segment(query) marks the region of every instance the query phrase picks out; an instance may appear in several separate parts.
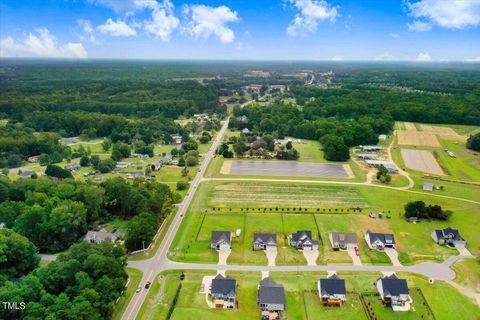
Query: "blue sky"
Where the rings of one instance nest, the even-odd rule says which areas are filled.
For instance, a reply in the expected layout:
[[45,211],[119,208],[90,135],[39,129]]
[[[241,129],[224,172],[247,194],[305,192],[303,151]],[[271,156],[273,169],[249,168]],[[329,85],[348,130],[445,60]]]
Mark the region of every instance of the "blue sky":
[[480,0],[241,0],[33,0],[29,1],[1,0],[0,5],[0,56],[5,57],[50,57],[160,59],[232,59],[303,60],[405,60],[436,61],[452,60],[473,61],[480,60]]

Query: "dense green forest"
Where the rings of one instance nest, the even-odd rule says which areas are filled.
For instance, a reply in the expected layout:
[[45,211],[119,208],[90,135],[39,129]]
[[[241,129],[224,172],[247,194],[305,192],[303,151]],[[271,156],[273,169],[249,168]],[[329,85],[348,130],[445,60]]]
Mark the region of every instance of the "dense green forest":
[[[78,182],[71,179],[60,180],[56,181],[48,178],[26,179],[11,181],[4,179],[0,180],[0,222],[29,239],[42,252],[57,252],[66,249],[85,235],[89,227],[93,227],[114,217],[120,217],[124,219],[131,219],[127,224],[128,230],[133,230],[128,224],[142,227],[135,232],[128,232],[125,236],[127,249],[132,250],[141,249],[143,240],[148,244],[153,237],[157,228],[170,212],[174,196],[167,185],[156,182],[146,182],[136,181],[129,183],[121,177],[105,180],[100,184]],[[147,222],[134,218],[140,215],[150,218]]]
[[[68,252],[60,255],[56,260],[51,262],[46,266],[38,268],[26,276],[20,281],[9,281],[5,279],[6,274],[0,268],[0,300],[17,304],[18,309],[1,308],[0,319],[72,319],[97,320],[110,318],[117,298],[124,288],[127,279],[127,275],[124,269],[126,265],[126,257],[124,249],[120,246],[116,246],[108,240],[99,245],[95,245],[85,242],[73,245]],[[4,245],[3,235],[11,232],[0,230],[0,243]],[[18,262],[17,267],[21,266],[22,262]],[[36,259],[34,256],[29,259]]]

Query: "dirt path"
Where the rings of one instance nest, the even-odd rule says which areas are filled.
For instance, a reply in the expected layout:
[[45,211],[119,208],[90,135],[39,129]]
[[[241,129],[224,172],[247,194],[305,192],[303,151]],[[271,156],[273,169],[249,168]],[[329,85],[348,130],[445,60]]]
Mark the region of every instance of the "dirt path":
[[[399,170],[398,174],[406,177],[409,182],[409,184],[408,185],[404,187],[400,187],[399,189],[410,189],[414,186],[414,182],[413,180],[408,173],[401,168],[398,164],[393,161],[391,150],[393,146],[394,140],[394,138],[393,138],[390,144],[387,148],[387,150],[388,160],[395,164]],[[397,135],[397,131],[395,130],[394,129],[393,135],[394,137]]]

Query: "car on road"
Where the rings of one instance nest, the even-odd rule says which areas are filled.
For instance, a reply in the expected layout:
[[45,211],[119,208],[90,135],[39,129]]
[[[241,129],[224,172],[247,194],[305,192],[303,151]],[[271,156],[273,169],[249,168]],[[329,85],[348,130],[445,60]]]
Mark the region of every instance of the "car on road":
[[145,289],[148,289],[150,287],[151,283],[149,280],[145,285]]
[[136,289],[136,293],[139,293],[141,290],[141,286],[140,286]]

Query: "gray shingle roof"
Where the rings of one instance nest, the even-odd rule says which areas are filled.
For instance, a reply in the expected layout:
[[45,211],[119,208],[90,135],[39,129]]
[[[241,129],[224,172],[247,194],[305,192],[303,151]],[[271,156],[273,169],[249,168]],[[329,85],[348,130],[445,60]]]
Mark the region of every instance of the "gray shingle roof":
[[355,233],[347,233],[335,232],[331,232],[332,240],[334,244],[337,243],[339,244],[337,245],[356,244],[357,244],[357,237]]
[[387,276],[381,279],[384,295],[385,296],[393,296],[408,295],[409,293],[407,282],[405,279],[400,279],[394,274],[390,275],[392,276]]
[[215,296],[216,295],[231,296],[235,296],[236,292],[236,280],[230,277],[224,277],[220,274],[219,274],[212,280],[211,287],[211,294]]
[[292,234],[292,241],[299,242],[299,241],[302,242],[307,240],[312,241],[312,235],[311,231],[297,231],[297,232]]
[[449,228],[439,230],[435,230],[438,239],[452,239],[456,241],[462,241],[464,240],[459,233],[460,232],[456,229],[452,229],[451,227],[447,227]]
[[270,245],[276,245],[277,241],[276,238],[276,234],[262,233],[254,233],[254,243]]
[[261,304],[278,304],[285,305],[285,293],[283,285],[275,283],[271,278],[268,277],[261,280],[258,292],[258,302]]
[[345,295],[346,293],[345,280],[341,279],[335,274],[328,278],[320,279],[320,288],[321,292],[320,293],[322,296],[325,295],[329,296],[334,295]]
[[378,240],[384,244],[395,244],[394,234],[373,233],[367,230],[367,232],[369,235],[370,243],[372,243]]
[[214,245],[221,243],[226,243],[231,244],[231,232],[229,231],[212,231],[211,240],[211,244],[215,244]]

